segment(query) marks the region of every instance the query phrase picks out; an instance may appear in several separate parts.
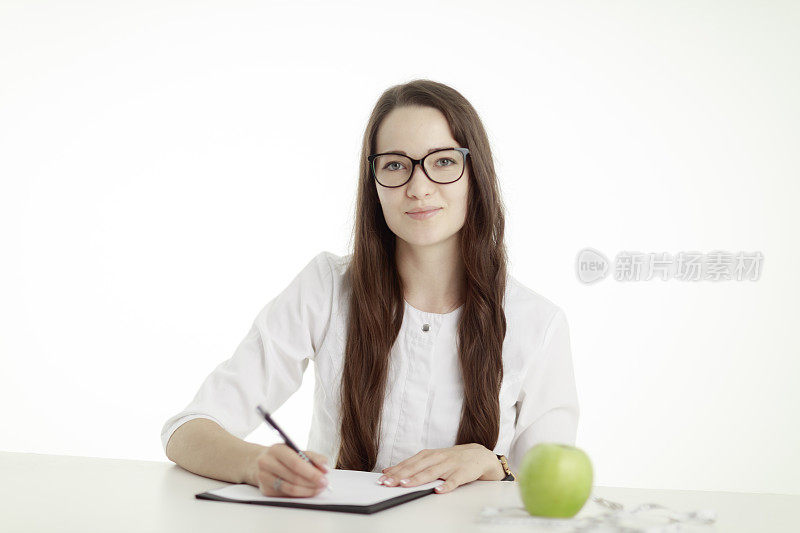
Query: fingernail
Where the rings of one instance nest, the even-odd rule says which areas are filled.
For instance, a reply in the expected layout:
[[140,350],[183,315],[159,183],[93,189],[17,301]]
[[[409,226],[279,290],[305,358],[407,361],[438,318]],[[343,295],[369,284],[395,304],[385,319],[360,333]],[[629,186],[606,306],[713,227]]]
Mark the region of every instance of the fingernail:
[[386,479],[385,478],[384,484],[389,485],[393,485],[395,482],[396,481],[392,478],[390,477]]
[[405,485],[405,484],[409,483],[409,479],[404,479],[400,481],[400,483]]
[[383,482],[386,478],[385,474],[384,476],[383,474],[377,481],[379,484]]

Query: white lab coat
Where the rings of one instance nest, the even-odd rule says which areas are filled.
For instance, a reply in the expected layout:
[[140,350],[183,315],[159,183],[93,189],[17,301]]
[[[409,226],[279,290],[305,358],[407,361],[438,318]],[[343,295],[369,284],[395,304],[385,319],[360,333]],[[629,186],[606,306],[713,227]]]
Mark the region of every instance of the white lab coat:
[[[350,257],[323,251],[314,257],[282,292],[259,311],[250,330],[230,358],[220,363],[206,378],[191,402],[164,423],[161,435],[164,451],[173,432],[182,424],[194,418],[209,418],[238,438],[245,438],[264,421],[254,409],[259,403],[269,412],[275,412],[300,386],[309,361],[314,361],[316,377],[313,412],[307,449],[323,453],[334,463],[339,449],[339,394],[345,344],[348,294],[343,288],[343,276]],[[504,307],[508,327],[503,345],[504,376],[500,391],[500,430],[494,453],[507,455],[511,469],[516,472],[526,451],[541,441],[575,445],[579,408],[571,354],[568,324],[562,309],[508,275]],[[420,311],[406,302],[402,327],[392,349],[375,472],[394,465],[424,449],[454,447],[463,399],[463,385],[456,346],[458,320],[463,306],[445,315]]]

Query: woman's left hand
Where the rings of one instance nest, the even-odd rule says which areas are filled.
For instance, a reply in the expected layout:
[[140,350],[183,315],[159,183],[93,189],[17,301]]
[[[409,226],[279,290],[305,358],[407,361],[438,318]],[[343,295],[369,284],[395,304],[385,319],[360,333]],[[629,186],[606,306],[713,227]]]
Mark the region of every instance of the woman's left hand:
[[494,452],[477,443],[470,443],[447,448],[423,450],[394,466],[383,469],[383,475],[378,482],[388,486],[412,487],[424,484],[443,478],[446,482],[436,488],[436,493],[443,493],[448,492],[461,485],[479,479],[495,479],[496,471],[503,470]]

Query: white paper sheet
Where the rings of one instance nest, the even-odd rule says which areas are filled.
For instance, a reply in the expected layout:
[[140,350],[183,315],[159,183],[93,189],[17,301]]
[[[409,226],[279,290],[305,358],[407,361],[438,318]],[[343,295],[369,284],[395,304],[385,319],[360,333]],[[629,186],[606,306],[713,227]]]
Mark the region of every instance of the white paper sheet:
[[417,491],[435,488],[445,482],[441,479],[414,487],[388,487],[376,482],[383,473],[346,470],[330,469],[326,475],[329,482],[333,487],[333,491],[323,490],[318,496],[310,497],[271,497],[262,495],[258,488],[247,484],[238,484],[208,491],[211,494],[239,501],[294,501],[300,503],[331,505],[371,505],[392,498]]

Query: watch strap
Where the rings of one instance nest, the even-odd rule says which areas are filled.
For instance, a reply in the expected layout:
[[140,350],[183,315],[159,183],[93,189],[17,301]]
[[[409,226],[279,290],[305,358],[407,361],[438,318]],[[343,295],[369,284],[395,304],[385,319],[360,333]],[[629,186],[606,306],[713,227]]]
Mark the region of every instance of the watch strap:
[[506,475],[501,481],[514,481],[516,479],[509,466],[506,458],[504,455],[496,454],[497,457],[500,462],[503,469]]

